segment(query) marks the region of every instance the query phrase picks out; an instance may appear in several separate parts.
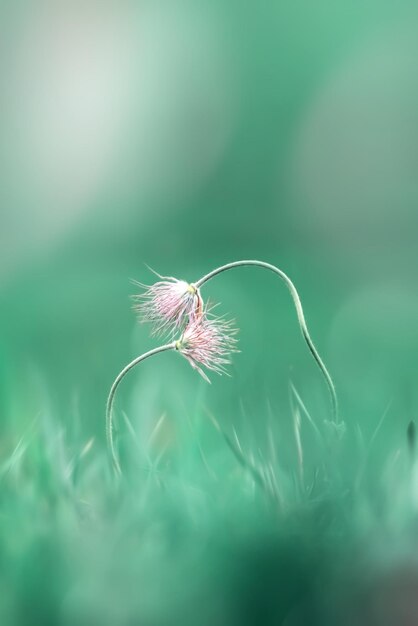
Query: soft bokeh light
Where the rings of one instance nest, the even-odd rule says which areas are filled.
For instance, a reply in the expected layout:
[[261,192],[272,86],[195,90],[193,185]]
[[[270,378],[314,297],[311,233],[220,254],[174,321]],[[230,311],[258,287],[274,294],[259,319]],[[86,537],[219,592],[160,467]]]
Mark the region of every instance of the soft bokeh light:
[[76,225],[85,223],[89,212],[106,233],[105,223],[114,229],[122,219],[139,223],[153,208],[184,201],[206,182],[226,148],[232,127],[232,109],[235,89],[226,40],[218,15],[209,8],[203,11],[173,3],[170,7],[162,5],[108,2],[99,10],[96,3],[43,2],[35,14],[9,11],[14,43],[9,46],[8,90],[5,99],[5,114],[0,122],[8,140],[8,158],[2,171],[2,184],[5,197],[1,273],[6,273],[39,251],[54,250],[56,242],[75,232]]
[[[293,213],[292,220],[308,239],[321,241],[330,256],[343,265],[367,272],[381,274],[383,264],[385,272],[398,271],[396,260],[406,266],[410,259],[410,250],[416,246],[418,186],[415,179],[418,168],[418,119],[416,115],[418,99],[418,79],[415,68],[418,47],[416,31],[409,22],[396,23],[355,44],[347,56],[338,62],[316,88],[311,101],[305,104],[294,152],[292,179],[293,192],[298,198],[298,204]],[[411,268],[411,273],[416,276],[416,268]]]

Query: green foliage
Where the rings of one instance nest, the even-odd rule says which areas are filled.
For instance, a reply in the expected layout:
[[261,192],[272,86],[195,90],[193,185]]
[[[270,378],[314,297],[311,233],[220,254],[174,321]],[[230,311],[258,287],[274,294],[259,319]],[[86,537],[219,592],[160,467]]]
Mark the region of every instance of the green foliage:
[[10,429],[0,471],[0,610],[3,624],[208,624],[274,624],[293,619],[299,624],[340,624],[348,602],[356,607],[356,587],[347,587],[347,577],[353,576],[359,589],[388,550],[381,548],[385,542],[402,543],[412,533],[415,516],[414,492],[416,476],[414,424],[377,455],[377,448],[393,409],[389,406],[369,436],[359,424],[349,422],[338,430],[320,415],[311,415],[295,385],[289,384],[289,412],[280,415],[268,404],[257,415],[257,423],[264,426],[254,429],[255,417],[243,414],[232,426],[224,423],[221,415],[215,417],[200,393],[191,412],[173,402],[169,412],[155,415],[141,435],[125,411],[118,411],[117,444],[120,448],[125,478],[116,479],[102,442],[84,438],[76,419],[65,429],[49,411],[41,412],[19,438],[18,429]]

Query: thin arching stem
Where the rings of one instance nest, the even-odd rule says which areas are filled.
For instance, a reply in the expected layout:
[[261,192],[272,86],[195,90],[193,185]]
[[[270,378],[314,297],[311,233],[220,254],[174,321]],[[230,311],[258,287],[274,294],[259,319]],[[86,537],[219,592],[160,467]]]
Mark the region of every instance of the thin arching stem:
[[122,473],[114,445],[113,434],[113,407],[116,391],[121,381],[130,370],[138,364],[148,358],[154,355],[164,351],[175,349],[176,344],[173,341],[172,343],[161,346],[151,350],[137,357],[123,368],[114,381],[110,390],[107,401],[106,410],[106,431],[108,447],[112,460],[115,471],[119,476]]
[[243,261],[232,262],[224,265],[210,272],[204,276],[194,284],[196,288],[201,288],[203,285],[216,276],[228,270],[245,266],[255,266],[270,270],[279,276],[284,282],[289,290],[295,306],[300,328],[304,339],[312,355],[323,375],[325,379],[330,393],[333,415],[335,422],[339,423],[338,405],[335,387],[331,377],[316,348],[309,334],[300,298],[295,286],[288,276],[281,270],[273,265],[266,262],[255,260],[241,260]]

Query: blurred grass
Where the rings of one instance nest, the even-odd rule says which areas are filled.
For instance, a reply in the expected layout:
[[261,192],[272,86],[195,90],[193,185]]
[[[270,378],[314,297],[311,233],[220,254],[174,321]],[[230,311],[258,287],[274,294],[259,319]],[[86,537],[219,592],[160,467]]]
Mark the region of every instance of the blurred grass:
[[[2,464],[0,470],[0,561],[1,615],[3,624],[255,624],[352,624],[381,623],[366,614],[356,595],[382,573],[381,561],[391,549],[414,541],[416,521],[416,487],[415,426],[399,427],[396,439],[385,440],[384,431],[395,407],[389,406],[369,434],[359,422],[348,420],[346,431],[338,433],[325,419],[330,408],[311,416],[297,388],[289,387],[291,400],[287,414],[280,414],[268,404],[255,415],[246,415],[228,427],[218,415],[219,433],[208,416],[209,407],[198,391],[191,411],[173,400],[166,415],[155,413],[141,437],[126,412],[118,410],[118,438],[125,475],[120,483],[115,480],[105,450],[92,438],[85,438],[76,415],[64,425],[49,411],[41,411],[23,433],[11,427],[2,442]],[[264,490],[225,445],[224,436],[238,443],[243,455],[264,479],[268,488]],[[357,582],[347,586],[347,576]]]

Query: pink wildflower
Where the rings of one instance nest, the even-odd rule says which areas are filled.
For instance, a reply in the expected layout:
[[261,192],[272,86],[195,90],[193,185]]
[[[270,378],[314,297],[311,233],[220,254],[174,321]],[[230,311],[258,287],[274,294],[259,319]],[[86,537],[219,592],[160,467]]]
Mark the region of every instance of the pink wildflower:
[[147,286],[137,283],[142,287],[146,289],[144,293],[134,297],[140,303],[135,306],[137,311],[142,317],[143,321],[152,323],[154,325],[153,334],[161,334],[167,331],[172,332],[183,329],[187,322],[192,319],[201,317],[203,302],[199,291],[195,286],[184,281],[169,277],[157,282],[153,285]]
[[180,340],[176,341],[175,348],[188,360],[192,367],[198,371],[206,381],[211,382],[205,372],[201,369],[200,365],[219,374],[226,373],[224,366],[230,364],[229,354],[233,352],[238,352],[235,346],[237,341],[234,336],[238,330],[233,327],[232,322],[219,318],[208,318],[206,313],[202,316],[192,318],[186,328]]

